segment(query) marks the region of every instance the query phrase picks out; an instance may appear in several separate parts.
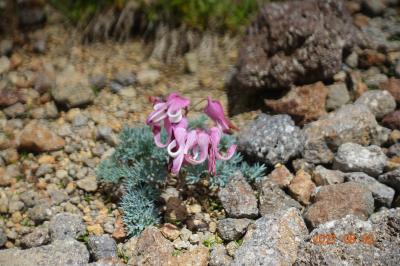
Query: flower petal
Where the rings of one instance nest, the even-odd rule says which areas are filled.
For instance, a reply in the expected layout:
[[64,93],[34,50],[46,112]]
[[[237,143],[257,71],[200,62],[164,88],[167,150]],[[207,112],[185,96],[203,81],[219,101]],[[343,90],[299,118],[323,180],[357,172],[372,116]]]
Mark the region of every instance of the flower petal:
[[[189,163],[195,165],[203,163],[207,158],[208,154],[209,142],[209,137],[207,133],[203,132],[199,132],[197,135],[197,145],[193,148],[197,149],[194,152],[195,156],[194,157],[189,154],[189,153],[185,155],[185,160]],[[197,159],[198,153],[198,148],[200,151],[200,155],[199,159]]]

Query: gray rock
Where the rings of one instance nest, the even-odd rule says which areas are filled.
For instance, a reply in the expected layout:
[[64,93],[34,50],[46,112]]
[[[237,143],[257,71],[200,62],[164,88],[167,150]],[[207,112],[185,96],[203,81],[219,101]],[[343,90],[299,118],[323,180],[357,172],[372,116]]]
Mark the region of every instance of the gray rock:
[[366,147],[353,143],[345,143],[340,146],[336,155],[334,159],[333,166],[334,169],[337,169],[343,172],[363,172],[367,174],[375,177],[382,173],[388,159],[379,146],[373,145]]
[[89,84],[93,87],[99,89],[103,89],[107,84],[107,77],[105,75],[101,74],[93,74],[89,79]]
[[267,215],[271,215],[277,212],[288,209],[293,207],[299,210],[302,210],[302,207],[300,203],[293,199],[289,196],[281,189],[279,187],[268,182],[263,182],[259,190],[259,204],[260,214],[263,216]]
[[112,81],[110,83],[110,87],[112,91],[112,92],[117,93],[123,89],[123,86],[120,84],[116,82]]
[[26,235],[21,238],[21,245],[26,248],[29,248],[41,246],[46,244],[50,241],[49,230],[47,226],[43,226],[35,228],[31,233],[30,233]]
[[341,219],[322,224],[312,231],[307,241],[301,243],[297,261],[294,265],[298,266],[303,265],[344,265],[397,265],[400,258],[398,251],[400,244],[398,233],[400,226],[400,209],[392,209],[385,211],[373,214],[368,221],[361,220],[354,216],[349,215]]
[[303,156],[305,160],[316,164],[333,162],[334,152],[341,145],[348,142],[351,142],[366,146],[372,144],[379,145],[388,140],[389,130],[378,125],[375,117],[367,107],[363,105],[345,105],[336,111],[328,114],[318,120],[307,125],[303,128],[306,138],[305,147],[303,152]]
[[34,85],[34,89],[40,93],[41,94],[42,94],[49,91],[53,88],[55,87],[55,79],[53,73],[54,70],[50,66],[50,70],[46,72],[47,71],[40,72],[37,74]]
[[77,181],[77,186],[87,192],[92,192],[96,191],[98,187],[96,178],[90,176],[83,179]]
[[24,203],[27,207],[32,207],[38,204],[40,196],[39,195],[36,191],[32,190],[28,190],[23,193],[21,193],[20,198]]
[[0,75],[9,71],[11,66],[10,60],[6,57],[5,56],[1,56],[0,59]]
[[384,82],[388,81],[388,77],[384,74],[380,73],[376,73],[376,74],[369,75],[363,80],[365,80],[365,84],[370,88],[374,89],[379,88],[380,84],[384,83]]
[[97,236],[89,236],[88,243],[88,248],[90,253],[93,257],[96,261],[97,260],[108,258],[117,257],[117,246],[115,241],[111,236],[106,234],[107,235]]
[[329,110],[334,110],[344,105],[350,101],[350,95],[348,91],[345,83],[337,83],[326,87],[328,88],[328,94],[326,102],[326,108]]
[[50,188],[52,189],[47,188],[47,191],[51,199],[51,203],[54,205],[58,205],[63,202],[67,201],[69,198],[68,194],[64,191],[56,188]]
[[225,249],[224,245],[220,244],[216,244],[211,251],[210,257],[209,266],[227,266],[231,265],[232,259],[227,253],[226,249]]
[[54,216],[50,221],[49,227],[50,235],[52,240],[61,240],[69,238],[77,238],[80,236],[84,235],[86,231],[86,227],[81,217],[75,214],[68,213],[60,213]]
[[378,178],[379,182],[383,183],[393,188],[399,193],[400,191],[400,168],[397,169],[393,171],[389,172],[388,172],[379,176]]
[[362,9],[365,14],[372,16],[378,16],[382,14],[385,10],[386,6],[383,0],[363,0],[362,3]]
[[385,115],[390,113],[394,111],[396,107],[396,102],[394,98],[388,91],[384,90],[370,90],[361,95],[356,101],[355,104],[362,104],[368,107],[375,116],[379,119],[384,117]]
[[239,149],[249,156],[258,160],[260,160],[270,165],[274,165],[278,163],[284,164],[289,160],[299,155],[303,149],[304,137],[301,131],[294,123],[290,116],[286,115],[278,115],[272,116],[264,114],[261,114],[245,128],[245,130],[238,136],[238,143]]
[[314,181],[317,186],[330,185],[342,183],[344,182],[344,178],[345,174],[344,173],[340,171],[327,169],[322,166],[318,165],[313,172],[312,176]]
[[136,76],[132,73],[128,71],[118,71],[114,77],[114,81],[123,86],[128,86],[133,85],[136,81]]
[[5,233],[1,227],[0,230],[0,248],[6,243],[7,239],[7,237]]
[[148,69],[146,70],[142,70],[137,73],[137,81],[142,85],[150,85],[156,83],[160,78],[160,72],[157,70],[152,69]]
[[3,109],[3,111],[7,117],[11,119],[11,118],[24,117],[26,114],[26,110],[25,106],[21,103],[19,103],[19,102],[15,104]]
[[44,54],[46,52],[47,48],[47,40],[46,36],[39,36],[38,39],[33,42],[32,46],[33,50],[35,53]]
[[346,59],[345,63],[350,67],[353,68],[357,68],[358,64],[358,54],[356,52],[352,52]]
[[342,218],[349,214],[355,215],[361,219],[367,219],[374,210],[374,200],[372,194],[364,184],[350,182],[340,184],[323,186],[322,186],[315,195],[313,204],[309,206],[304,214],[305,221],[309,224],[312,229],[323,223]]
[[400,143],[396,143],[389,147],[389,148],[387,152],[387,154],[389,157],[400,156]]
[[35,176],[37,177],[41,177],[47,174],[49,174],[53,172],[53,166],[50,164],[41,164],[37,170],[36,169]]
[[72,125],[75,127],[79,127],[87,125],[88,121],[88,118],[84,115],[82,113],[78,113],[80,114],[75,115],[72,120]]
[[254,218],[258,216],[257,200],[254,192],[251,187],[244,178],[241,173],[237,173],[229,182],[226,187],[222,188],[218,194],[218,196],[226,212],[228,217],[235,218]]
[[64,240],[57,240],[49,245],[22,250],[16,248],[4,250],[0,250],[0,265],[15,266],[35,266],[39,265],[46,266],[54,266],[77,265],[86,265],[89,261],[89,253],[84,244],[72,239],[66,239]]
[[95,96],[94,92],[90,87],[82,86],[74,85],[76,86],[59,86],[52,88],[51,93],[55,101],[60,104],[64,105],[69,108],[83,106],[89,104],[94,100]]
[[116,145],[118,140],[111,127],[104,125],[99,125],[97,128],[97,139],[101,139],[106,141],[109,145],[114,146]]
[[4,39],[0,41],[0,56],[10,56],[12,52],[13,48],[13,41],[9,39]]
[[14,212],[22,210],[24,207],[25,206],[23,202],[18,200],[11,200],[9,203],[9,211],[10,213],[14,213]]
[[394,197],[395,193],[394,189],[391,188],[379,182],[374,178],[364,173],[347,173],[346,176],[346,180],[352,182],[365,184],[366,186],[371,192],[375,200],[377,206],[383,206],[390,207]]
[[265,216],[257,220],[255,223],[254,229],[248,231],[245,236],[242,244],[235,253],[235,258],[232,265],[239,265],[243,266],[248,265],[254,266],[259,265],[291,265],[296,261],[298,248],[301,243],[308,233],[307,229],[301,216],[298,210],[291,208],[274,214]]
[[41,203],[37,205],[36,205],[32,208],[30,208],[27,212],[29,218],[37,224],[38,224],[46,220],[49,220],[53,213],[51,209],[50,210],[50,205],[47,203]]
[[247,219],[237,219],[227,218],[218,221],[217,228],[219,235],[223,240],[228,241],[232,241],[240,239],[246,232],[247,228],[252,221],[253,220]]

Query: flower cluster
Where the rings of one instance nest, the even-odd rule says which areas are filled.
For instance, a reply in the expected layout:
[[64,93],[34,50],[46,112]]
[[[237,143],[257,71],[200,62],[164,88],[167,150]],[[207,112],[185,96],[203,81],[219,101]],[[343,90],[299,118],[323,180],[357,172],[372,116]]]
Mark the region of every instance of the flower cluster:
[[[222,105],[219,101],[213,100],[209,96],[204,111],[215,123],[216,125],[206,130],[202,129],[188,129],[188,122],[186,117],[190,100],[182,97],[175,93],[171,93],[166,99],[154,98],[150,99],[155,110],[148,116],[146,123],[151,127],[154,137],[155,144],[161,148],[166,148],[168,153],[171,158],[169,168],[172,174],[177,175],[184,164],[189,164],[196,165],[201,164],[208,160],[208,170],[211,175],[216,175],[216,160],[228,160],[234,155],[236,148],[236,144],[230,147],[223,154],[219,149],[219,144],[224,133],[230,134],[233,130],[238,129],[225,117]],[[162,126],[165,130],[168,136],[164,144],[161,137]]]

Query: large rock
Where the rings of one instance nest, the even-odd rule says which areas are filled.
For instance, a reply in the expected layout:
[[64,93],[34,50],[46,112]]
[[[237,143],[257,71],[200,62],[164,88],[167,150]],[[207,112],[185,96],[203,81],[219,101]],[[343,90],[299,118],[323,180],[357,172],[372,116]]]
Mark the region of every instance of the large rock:
[[293,199],[289,196],[281,189],[276,185],[270,182],[263,182],[259,190],[259,202],[260,214],[263,216],[268,215],[284,210],[295,207],[301,211],[303,207],[297,201]]
[[380,182],[389,186],[393,188],[399,193],[400,191],[400,168],[397,169],[393,171],[389,172],[388,172],[379,176],[378,178],[379,182]]
[[73,66],[69,65],[57,76],[56,85],[51,89],[51,93],[55,101],[59,104],[68,108],[70,108],[87,105],[93,101],[95,97],[94,93],[88,82],[87,77],[77,71]]
[[342,218],[349,214],[353,214],[361,219],[367,219],[374,210],[374,200],[371,193],[364,185],[358,183],[349,182],[341,184],[322,186],[316,195],[313,204],[309,206],[303,216],[310,226],[314,228],[320,224],[333,220]]
[[88,247],[91,254],[95,260],[97,260],[111,258],[117,257],[117,245],[115,241],[111,236],[106,234],[107,235],[95,236],[89,236],[88,241]]
[[311,121],[316,120],[322,115],[326,114],[325,108],[325,104],[328,93],[327,89],[322,82],[316,82],[318,83],[293,88],[283,97],[281,99],[275,100],[266,99],[265,102],[266,106],[272,109],[274,112],[288,114],[297,122],[300,124],[304,124]]
[[364,173],[359,173],[355,172],[357,173],[350,173],[346,174],[346,180],[352,182],[364,184],[371,191],[372,195],[374,198],[377,206],[381,206],[390,207],[394,197],[395,193],[394,189],[391,188],[379,182],[374,178]]
[[168,261],[172,255],[172,253],[174,250],[172,243],[163,237],[162,233],[154,227],[149,227],[144,230],[138,238],[135,248],[133,252],[132,257],[128,263],[128,265],[162,265]]
[[209,259],[209,253],[207,248],[200,246],[177,256],[173,256],[174,248],[172,242],[165,239],[160,231],[154,227],[147,227],[138,238],[133,251],[131,259],[129,260],[128,265],[135,266],[145,266],[172,265],[183,266],[187,265],[202,266],[206,266]]
[[222,239],[226,241],[232,241],[240,239],[246,232],[247,228],[252,221],[253,220],[247,219],[237,219],[227,218],[218,221],[217,228],[219,234]]
[[229,182],[226,187],[222,188],[218,194],[218,196],[226,212],[228,217],[235,218],[253,218],[257,217],[258,213],[257,203],[257,199],[254,192],[251,187],[246,181],[242,175],[238,173]]
[[280,163],[284,164],[291,159],[299,156],[303,148],[304,137],[300,129],[296,126],[291,118],[287,115],[278,115],[272,116],[264,114],[260,114],[255,120],[251,122],[239,136],[238,141],[239,149],[245,153],[250,157],[260,160],[270,165],[274,165]]
[[49,129],[43,126],[38,125],[34,123],[30,123],[23,129],[19,136],[18,141],[18,148],[36,152],[42,152],[53,151],[61,149],[65,146],[65,141],[55,133]]
[[350,95],[348,90],[347,89],[346,84],[342,83],[337,83],[327,87],[328,89],[328,94],[326,102],[326,108],[329,110],[335,110],[346,104],[350,101]]
[[379,265],[397,265],[400,260],[400,254],[398,251],[400,247],[400,243],[398,235],[400,228],[400,209],[392,209],[373,214],[368,221],[363,221],[352,215],[320,225],[312,231],[307,241],[301,243],[298,255],[298,259],[294,265],[298,266],[303,265]]
[[291,208],[274,214],[264,216],[256,221],[254,229],[248,231],[245,236],[242,244],[235,253],[235,258],[232,265],[248,266],[265,265],[291,265],[296,261],[298,248],[300,244],[308,233],[307,229],[301,216],[298,210]]
[[379,146],[373,145],[366,147],[353,143],[345,143],[340,146],[336,155],[334,159],[333,168],[339,170],[343,172],[363,172],[369,175],[373,176],[377,176],[382,173],[388,159]]
[[335,111],[325,116],[316,121],[306,125],[304,131],[306,139],[303,156],[308,162],[317,163],[331,163],[334,157],[334,153],[339,146],[345,143],[350,142],[356,143],[362,145],[368,145],[372,144],[379,145],[388,140],[389,130],[378,125],[375,117],[367,107],[363,105],[346,105]]
[[342,49],[361,43],[362,37],[358,30],[353,26],[351,17],[341,1],[306,0],[304,1],[287,1],[268,4],[261,9],[259,14],[248,29],[242,46],[239,52],[239,57],[237,65],[237,71],[233,83],[238,84],[231,88],[239,101],[243,94],[263,90],[270,90],[276,88],[289,87],[293,84],[297,85],[310,83],[331,78],[340,70],[342,62]]
[[65,212],[66,213],[60,213],[56,215],[50,220],[50,224],[49,226],[51,238],[53,240],[62,240],[68,238],[77,238],[85,234],[86,230],[86,227],[81,217],[78,215]]
[[394,98],[388,91],[383,90],[370,90],[361,95],[356,101],[355,104],[362,104],[368,107],[375,116],[379,119],[383,117],[387,114],[395,110],[396,106],[396,102]]
[[314,181],[316,185],[321,186],[328,185],[339,184],[344,182],[344,173],[340,171],[327,169],[322,166],[318,165],[313,172],[312,176]]
[[67,239],[65,240],[58,240],[49,245],[45,246],[37,247],[25,250],[22,250],[14,248],[0,251],[0,265],[15,266],[35,266],[39,265],[46,266],[54,266],[77,265],[86,265],[89,261],[89,253],[84,244],[73,239]]

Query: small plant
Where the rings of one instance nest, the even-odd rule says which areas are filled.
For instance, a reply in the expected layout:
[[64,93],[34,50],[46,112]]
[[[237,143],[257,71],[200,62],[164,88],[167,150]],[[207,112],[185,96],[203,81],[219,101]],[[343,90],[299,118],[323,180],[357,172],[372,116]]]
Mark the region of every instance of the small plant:
[[176,257],[182,254],[182,250],[180,249],[176,249],[172,252],[172,256]]
[[257,165],[251,166],[245,162],[240,154],[236,152],[235,138],[229,134],[235,127],[224,115],[221,104],[209,98],[205,113],[215,121],[215,126],[207,130],[206,120],[203,116],[192,122],[187,122],[188,109],[189,101],[173,93],[165,100],[152,98],[155,110],[147,120],[148,126],[123,129],[120,136],[120,144],[109,158],[101,162],[97,170],[97,176],[100,181],[116,184],[123,183],[124,193],[120,204],[123,211],[123,220],[129,235],[137,235],[150,225],[160,223],[160,211],[157,205],[156,201],[160,194],[160,188],[164,186],[166,179],[169,175],[179,176],[189,184],[194,184],[204,178],[208,178],[211,187],[224,187],[235,172],[242,171],[243,175],[252,183],[263,176],[265,169],[265,165]]
[[217,236],[214,236],[210,237],[203,241],[203,245],[208,248],[210,249],[214,247],[217,244],[221,244],[223,243],[222,239]]
[[88,242],[89,234],[90,233],[86,232],[85,233],[77,238],[78,241],[86,243]]

